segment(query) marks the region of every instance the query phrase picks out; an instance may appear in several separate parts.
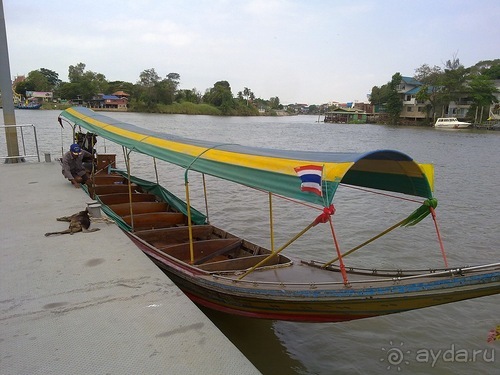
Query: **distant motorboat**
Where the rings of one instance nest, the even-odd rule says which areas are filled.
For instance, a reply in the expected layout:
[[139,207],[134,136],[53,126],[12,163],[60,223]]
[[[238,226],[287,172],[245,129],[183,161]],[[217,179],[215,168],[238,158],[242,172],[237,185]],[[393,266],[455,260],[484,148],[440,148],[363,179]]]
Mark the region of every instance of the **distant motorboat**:
[[447,118],[438,118],[434,126],[436,128],[457,129],[465,129],[471,127],[471,123],[459,121],[457,118],[453,117],[449,117]]
[[18,109],[41,109],[39,108],[43,105],[41,103],[31,102],[26,104],[21,104],[21,103],[15,106]]

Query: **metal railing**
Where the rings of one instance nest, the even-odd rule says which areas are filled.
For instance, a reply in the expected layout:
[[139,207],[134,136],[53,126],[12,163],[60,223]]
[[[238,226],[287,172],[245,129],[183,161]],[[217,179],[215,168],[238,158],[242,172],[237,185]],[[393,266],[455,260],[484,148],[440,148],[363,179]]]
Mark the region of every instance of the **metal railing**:
[[[0,128],[6,129],[7,128],[19,128],[20,130],[20,136],[21,138],[23,155],[11,156],[1,156],[1,158],[8,159],[22,158],[35,157],[39,160],[37,161],[40,162],[40,157],[38,144],[36,130],[35,126],[32,124],[24,124],[20,125],[0,125]],[[26,152],[26,148],[24,136],[23,128],[27,128],[29,127],[33,129],[33,131],[36,150],[36,154],[27,154]]]

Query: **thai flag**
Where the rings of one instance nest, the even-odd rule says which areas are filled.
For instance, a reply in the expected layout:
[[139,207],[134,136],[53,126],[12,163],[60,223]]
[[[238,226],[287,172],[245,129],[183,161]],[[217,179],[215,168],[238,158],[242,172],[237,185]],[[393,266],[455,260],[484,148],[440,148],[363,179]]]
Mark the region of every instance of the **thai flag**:
[[305,191],[314,193],[322,197],[322,177],[323,167],[315,165],[307,165],[293,168],[300,178],[302,182],[301,187],[301,191]]

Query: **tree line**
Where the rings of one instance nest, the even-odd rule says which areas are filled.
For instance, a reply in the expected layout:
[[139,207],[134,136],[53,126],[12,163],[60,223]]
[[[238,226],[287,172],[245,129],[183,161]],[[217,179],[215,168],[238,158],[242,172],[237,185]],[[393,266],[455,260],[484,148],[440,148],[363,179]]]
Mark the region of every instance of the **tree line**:
[[[414,78],[423,84],[416,95],[416,101],[425,105],[426,116],[429,120],[436,116],[441,117],[442,113],[447,113],[447,108],[451,102],[457,102],[464,99],[470,106],[467,117],[471,119],[477,118],[480,122],[487,117],[490,104],[499,103],[495,95],[499,92],[495,86],[495,80],[500,80],[500,59],[481,61],[467,69],[461,64],[457,56],[453,56],[453,58],[445,62],[443,68],[424,64],[415,70]],[[403,100],[398,92],[398,88],[402,80],[402,75],[398,72],[393,75],[391,81],[381,87],[375,86],[371,90],[370,103],[376,106],[383,106],[392,123],[397,123],[403,108]]]
[[[68,82],[63,82],[55,71],[43,68],[29,72],[25,80],[18,83],[15,88],[16,93],[25,96],[26,91],[50,91],[54,93],[54,97],[66,101],[77,100],[87,102],[100,93],[105,94],[123,90],[129,94],[129,109],[133,111],[146,112],[214,114],[231,115],[258,115],[260,111],[271,113],[284,108],[277,96],[267,99],[258,98],[247,86],[234,97],[229,81],[219,81],[203,93],[195,89],[180,89],[180,75],[176,73],[169,73],[163,78],[153,68],[142,71],[136,83],[121,81],[108,81],[103,74],[87,70],[83,62],[68,67]],[[436,114],[440,116],[445,113],[450,102],[465,98],[471,104],[468,115],[478,113],[481,119],[488,115],[487,111],[490,105],[498,102],[494,94],[498,93],[493,80],[500,80],[500,59],[482,61],[468,68],[464,67],[455,55],[445,63],[443,68],[424,64],[415,70],[414,78],[422,84],[420,91],[416,94],[416,98],[425,108],[427,118],[432,119]],[[403,99],[398,90],[403,76],[398,72],[393,75],[391,81],[379,87],[375,86],[371,89],[370,103],[384,108],[392,123],[398,123],[403,107]],[[309,105],[309,114],[327,110],[327,105]]]
[[100,93],[109,94],[119,91],[123,91],[130,95],[129,100],[129,107],[131,111],[150,112],[169,112],[169,105],[187,103],[194,105],[203,105],[212,107],[215,111],[206,110],[206,113],[228,115],[258,115],[260,110],[270,112],[283,109],[278,97],[273,97],[268,100],[256,98],[252,90],[246,87],[235,96],[228,81],[218,81],[213,86],[202,93],[195,88],[191,89],[179,89],[180,77],[179,73],[168,73],[165,77],[161,77],[153,68],[142,71],[137,82],[133,83],[122,81],[108,81],[103,74],[87,70],[85,63],[80,63],[68,66],[68,82],[63,82],[55,71],[43,68],[29,72],[25,80],[16,84],[15,92],[25,97],[27,91],[46,91],[54,93],[54,97],[64,101],[79,101],[88,102]]

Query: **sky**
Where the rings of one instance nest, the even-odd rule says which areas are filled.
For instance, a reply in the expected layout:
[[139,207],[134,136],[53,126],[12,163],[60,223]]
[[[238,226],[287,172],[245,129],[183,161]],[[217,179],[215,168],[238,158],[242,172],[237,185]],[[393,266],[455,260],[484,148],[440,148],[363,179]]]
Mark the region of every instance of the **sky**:
[[332,102],[366,102],[373,86],[385,85],[397,71],[404,76],[413,76],[416,69],[424,64],[443,67],[446,61],[457,57],[466,68],[480,61],[500,58],[500,0],[420,0],[416,1],[394,0],[358,0],[354,1],[324,0],[109,0],[49,1],[31,0],[1,0],[4,8],[11,76],[26,75],[31,71],[44,68],[58,72],[60,80],[67,81],[69,65],[85,64],[85,70],[104,74],[108,81],[118,80],[136,83],[142,71],[153,68],[160,77],[165,78],[170,73],[179,73],[181,89],[195,89],[203,93],[219,81],[229,81],[234,97],[247,86],[259,99],[278,97],[281,104],[299,103],[320,104]]

